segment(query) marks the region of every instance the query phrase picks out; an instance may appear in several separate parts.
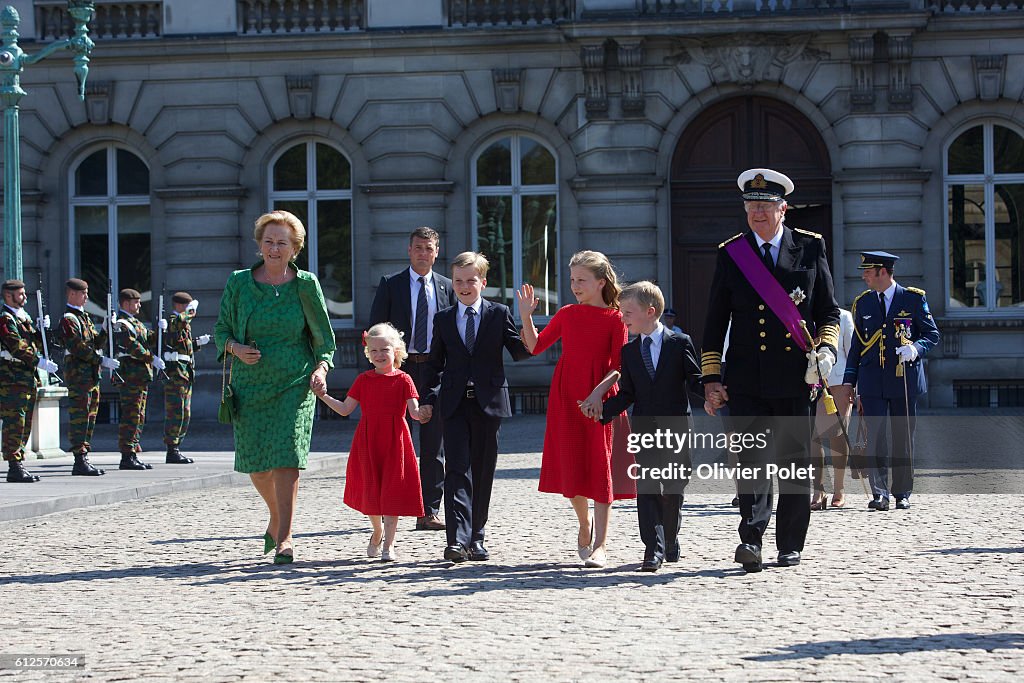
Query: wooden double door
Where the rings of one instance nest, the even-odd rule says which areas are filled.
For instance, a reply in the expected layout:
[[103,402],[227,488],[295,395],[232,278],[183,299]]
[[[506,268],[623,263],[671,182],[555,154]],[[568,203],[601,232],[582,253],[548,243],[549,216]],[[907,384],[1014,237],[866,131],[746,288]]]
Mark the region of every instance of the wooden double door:
[[670,174],[673,285],[668,304],[677,310],[677,325],[693,336],[696,345],[701,343],[718,245],[729,237],[748,229],[736,177],[746,168],[767,167],[786,174],[793,180],[796,189],[789,198],[785,224],[823,234],[831,251],[832,245],[831,206],[831,166],[825,145],[813,124],[796,109],[780,101],[755,95],[729,99],[709,107],[685,130],[675,150]]

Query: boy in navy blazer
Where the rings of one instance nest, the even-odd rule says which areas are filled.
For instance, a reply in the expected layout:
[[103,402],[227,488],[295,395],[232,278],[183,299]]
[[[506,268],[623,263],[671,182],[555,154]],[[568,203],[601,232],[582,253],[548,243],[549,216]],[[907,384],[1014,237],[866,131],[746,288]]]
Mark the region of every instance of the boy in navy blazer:
[[[647,280],[626,286],[620,296],[620,308],[624,324],[635,338],[623,347],[619,393],[602,403],[580,404],[584,414],[608,422],[632,404],[634,417],[685,417],[691,414],[687,387],[703,403],[701,371],[692,339],[686,334],[674,332],[659,322],[666,303],[660,288]],[[641,538],[646,546],[641,571],[656,572],[664,561],[675,562],[679,560],[680,548],[677,538],[679,532],[686,479],[682,477],[672,482],[638,482],[637,510]],[[690,463],[688,449],[672,458],[689,469]]]
[[453,287],[459,303],[435,314],[429,364],[434,374],[433,388],[423,401],[429,413],[437,412],[442,420],[447,465],[444,487],[445,521],[448,542],[443,556],[456,564],[465,560],[487,560],[490,554],[483,544],[498,450],[498,435],[501,419],[512,415],[503,355],[506,348],[516,362],[531,357],[519,334],[508,307],[482,299],[489,264],[483,254],[465,251],[452,262]]

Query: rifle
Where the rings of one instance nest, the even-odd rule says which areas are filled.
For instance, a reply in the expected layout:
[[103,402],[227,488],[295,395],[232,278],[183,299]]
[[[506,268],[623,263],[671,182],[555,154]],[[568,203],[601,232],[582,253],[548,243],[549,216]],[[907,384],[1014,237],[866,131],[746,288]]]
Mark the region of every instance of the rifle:
[[[44,325],[45,316],[42,291],[43,281],[42,273],[40,271],[39,278],[39,285],[36,291],[37,313],[37,325],[39,329],[43,350],[43,355],[46,360],[50,361],[47,330]],[[52,374],[54,379],[59,383],[63,381],[55,372]]]
[[[157,357],[163,358],[163,330],[160,324],[164,317],[164,293],[166,285],[162,283],[160,297],[159,295],[158,314],[156,323],[157,331],[157,336],[156,353]],[[159,375],[163,377],[165,380],[169,379],[165,370],[160,370]]]
[[[108,337],[108,358],[115,359],[115,350],[114,329],[117,322],[116,314],[113,308],[112,293],[112,280],[108,278],[108,287],[106,304],[105,319]],[[123,381],[119,374],[111,367],[109,378],[112,382],[116,376],[118,380]]]

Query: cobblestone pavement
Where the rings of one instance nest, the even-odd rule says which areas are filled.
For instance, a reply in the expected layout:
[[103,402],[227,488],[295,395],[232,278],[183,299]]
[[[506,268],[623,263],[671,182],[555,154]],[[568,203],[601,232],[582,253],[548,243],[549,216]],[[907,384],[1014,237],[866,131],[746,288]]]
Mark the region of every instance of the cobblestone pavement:
[[[86,666],[69,673],[0,670],[18,680],[317,680],[330,681],[467,679],[856,681],[893,676],[911,680],[1020,680],[1024,674],[1024,616],[1020,575],[1024,565],[1018,495],[915,495],[912,510],[872,513],[863,508],[863,494],[849,495],[849,508],[814,513],[804,564],[746,575],[732,562],[736,517],[726,494],[689,495],[680,562],[651,575],[636,572],[642,553],[632,504],[615,504],[608,569],[583,569],[575,556],[575,520],[565,499],[536,492],[540,454],[521,452],[500,457],[488,540],[492,561],[453,566],[441,560],[443,533],[409,531],[411,520],[402,520],[397,546],[402,561],[387,565],[364,558],[370,528],[365,518],[341,505],[343,482],[336,471],[305,476],[300,492],[295,565],[277,568],[260,552],[266,520],[259,498],[248,485],[184,492],[0,523],[5,543],[0,585],[8,636],[0,654],[85,654]],[[537,441],[537,420],[509,429],[505,446]],[[770,527],[766,550],[775,543]]]

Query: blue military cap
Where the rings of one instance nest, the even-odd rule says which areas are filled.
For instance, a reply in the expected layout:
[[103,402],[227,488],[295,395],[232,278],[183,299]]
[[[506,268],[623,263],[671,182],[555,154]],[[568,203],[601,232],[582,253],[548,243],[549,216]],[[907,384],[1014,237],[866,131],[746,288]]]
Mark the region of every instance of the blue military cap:
[[879,268],[880,267],[892,271],[895,263],[900,257],[884,251],[868,251],[861,253],[861,262],[859,269]]

